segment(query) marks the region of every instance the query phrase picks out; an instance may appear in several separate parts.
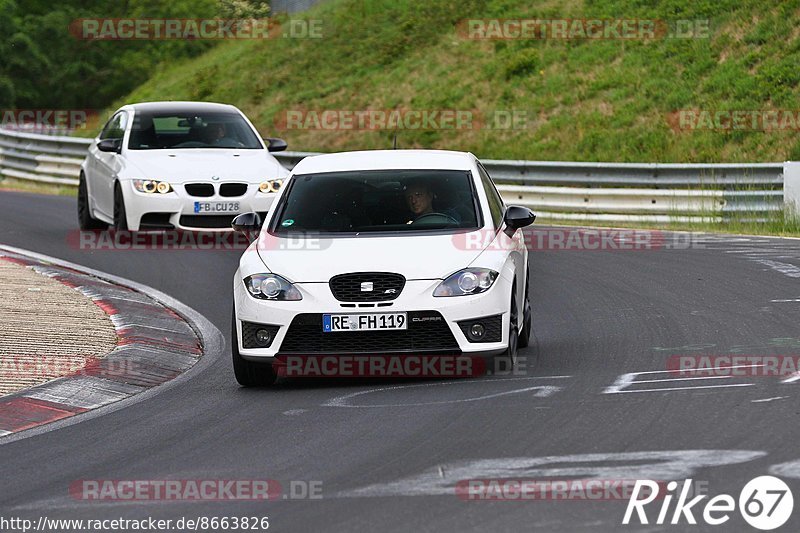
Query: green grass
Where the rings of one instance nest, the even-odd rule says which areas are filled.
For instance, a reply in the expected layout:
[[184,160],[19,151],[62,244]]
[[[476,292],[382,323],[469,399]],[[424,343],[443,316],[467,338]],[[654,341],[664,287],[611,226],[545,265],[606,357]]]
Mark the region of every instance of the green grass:
[[[438,148],[470,151],[482,158],[587,161],[652,162],[770,162],[800,159],[800,138],[795,131],[675,131],[668,120],[669,114],[682,109],[709,110],[775,110],[800,108],[800,5],[778,0],[667,0],[653,4],[636,0],[329,0],[301,17],[322,22],[323,38],[225,42],[198,57],[161,66],[148,81],[114,104],[151,100],[206,100],[237,104],[265,135],[284,137],[292,150],[323,152],[391,147],[393,131],[325,131],[281,128],[281,119],[286,110],[475,110],[484,116],[515,110],[529,117],[524,129],[478,129],[400,130],[399,147]],[[590,40],[473,41],[461,38],[455,28],[459,21],[469,18],[598,18],[687,20],[708,19],[711,31],[708,38],[640,41]],[[740,222],[695,226],[678,225],[674,229],[799,234],[796,218],[778,214],[763,223]]]
[[0,191],[14,191],[29,192],[43,194],[48,194],[77,197],[77,187],[66,186],[22,180],[11,178],[0,178]]
[[[116,103],[173,98],[230,102],[245,110],[263,133],[286,137],[292,149],[318,151],[389,147],[392,131],[345,131],[283,130],[275,124],[285,110],[376,109],[423,110],[450,109],[475,110],[487,117],[498,111],[516,110],[528,114],[528,128],[509,130],[401,130],[399,146],[467,150],[487,158],[593,161],[732,162],[777,161],[800,158],[800,138],[792,131],[757,132],[673,131],[666,115],[680,109],[737,110],[796,109],[800,90],[800,9],[793,3],[769,0],[667,0],[655,8],[637,0],[534,1],[524,0],[330,0],[302,16],[322,21],[323,38],[226,42],[199,57],[160,67],[147,82]],[[606,18],[709,19],[710,38],[643,41],[604,40],[472,41],[461,38],[454,27],[463,18]]]
[[619,222],[607,223],[590,221],[586,222],[568,221],[557,219],[548,219],[545,215],[537,217],[536,224],[547,226],[576,226],[605,227],[639,229],[654,229],[674,231],[680,231],[751,235],[762,235],[786,237],[800,237],[800,217],[790,213],[777,212],[762,222],[750,222],[738,220],[730,220],[722,222],[711,222],[699,220],[690,222],[653,223],[647,222]]

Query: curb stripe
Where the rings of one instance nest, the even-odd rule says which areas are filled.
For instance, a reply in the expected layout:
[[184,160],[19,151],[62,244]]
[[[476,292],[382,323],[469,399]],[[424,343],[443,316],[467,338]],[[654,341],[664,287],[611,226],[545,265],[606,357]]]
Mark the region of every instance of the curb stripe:
[[85,409],[70,407],[43,400],[31,398],[18,397],[3,403],[0,409],[0,423],[2,430],[6,434],[24,430],[75,415]]
[[107,356],[90,360],[83,368],[69,374],[31,388],[0,397],[0,437],[60,420],[125,399],[172,380],[195,365],[204,352],[204,346],[196,331],[179,313],[141,292],[117,283],[113,283],[69,267],[48,264],[11,251],[0,250],[1,259],[28,267],[80,292],[107,314],[115,327],[118,339],[116,348]]

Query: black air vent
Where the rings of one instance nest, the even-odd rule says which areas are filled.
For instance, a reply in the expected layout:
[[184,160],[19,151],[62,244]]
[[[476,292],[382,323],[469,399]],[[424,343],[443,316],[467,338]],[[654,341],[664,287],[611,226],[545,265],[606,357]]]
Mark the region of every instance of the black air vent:
[[369,302],[393,300],[398,297],[404,287],[405,279],[402,275],[394,273],[372,272],[352,273],[338,275],[331,278],[329,285],[334,296],[337,300],[349,302]]

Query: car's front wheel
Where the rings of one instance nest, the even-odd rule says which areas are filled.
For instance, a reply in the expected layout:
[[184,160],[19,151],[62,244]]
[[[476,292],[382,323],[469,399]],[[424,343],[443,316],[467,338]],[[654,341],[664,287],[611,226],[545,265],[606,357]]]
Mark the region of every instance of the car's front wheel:
[[272,363],[266,362],[257,363],[246,360],[240,355],[236,323],[235,308],[232,314],[232,320],[231,349],[234,373],[236,379],[239,384],[245,387],[255,387],[272,385],[277,379]]
[[529,294],[530,287],[529,286],[529,276],[526,277],[525,294],[525,301],[523,315],[523,325],[521,333],[519,334],[518,347],[521,348],[525,348],[529,346],[530,338],[532,331],[532,312]]
[[127,216],[123,195],[119,185],[116,185],[114,195],[114,213],[113,217],[114,223],[113,227],[117,231],[128,231]]
[[79,228],[84,231],[93,230],[102,230],[107,228],[109,225],[93,217],[92,218],[91,213],[85,176],[82,172],[79,179],[78,191],[77,208],[79,224]]
[[516,303],[516,288],[512,286],[512,292],[509,312],[510,318],[509,322],[508,343],[506,350],[494,358],[494,373],[506,373],[513,372],[516,363],[517,353],[519,342],[518,319],[518,313]]

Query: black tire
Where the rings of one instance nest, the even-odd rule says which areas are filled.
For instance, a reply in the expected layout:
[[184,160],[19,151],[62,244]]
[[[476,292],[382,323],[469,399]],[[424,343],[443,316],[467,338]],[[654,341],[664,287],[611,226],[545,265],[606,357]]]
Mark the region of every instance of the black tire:
[[128,231],[128,229],[124,199],[119,185],[116,185],[114,195],[114,229],[117,231]]
[[525,295],[525,302],[523,314],[523,328],[519,335],[518,344],[518,348],[525,348],[529,346],[530,338],[532,330],[532,313],[529,296],[529,277],[526,276]]
[[84,174],[82,172],[79,179],[77,206],[79,229],[86,231],[95,230],[105,230],[109,225],[92,217],[89,206],[88,193]]
[[523,328],[519,334],[518,343],[518,348],[525,348],[529,346],[532,328],[532,316],[530,303],[526,297],[524,316],[523,317]]
[[494,373],[511,373],[515,369],[519,341],[518,320],[518,312],[516,308],[516,287],[514,284],[512,291],[509,315],[510,315],[509,326],[509,341],[506,350],[494,358]]
[[239,352],[236,324],[235,309],[231,321],[232,326],[231,345],[232,360],[235,378],[239,384],[245,387],[264,387],[272,385],[278,379],[271,363],[255,363],[242,358]]

